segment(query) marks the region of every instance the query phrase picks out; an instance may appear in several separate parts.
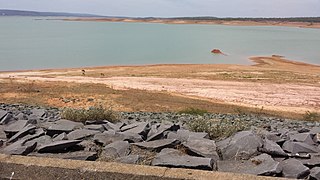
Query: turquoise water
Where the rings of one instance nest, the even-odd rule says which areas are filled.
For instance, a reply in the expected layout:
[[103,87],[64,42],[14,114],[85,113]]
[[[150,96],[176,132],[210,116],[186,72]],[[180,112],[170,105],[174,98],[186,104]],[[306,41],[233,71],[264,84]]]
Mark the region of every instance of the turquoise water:
[[[56,20],[38,20],[28,17],[0,17],[0,70],[10,70],[33,69],[113,65],[160,64],[166,63],[225,64],[251,64],[247,57],[273,54],[282,55],[288,58],[315,64],[320,64],[320,29],[308,29],[285,27],[251,27],[208,25],[170,25],[164,24],[130,23],[90,22],[71,22]],[[214,55],[209,52],[214,48],[219,48],[229,56]]]

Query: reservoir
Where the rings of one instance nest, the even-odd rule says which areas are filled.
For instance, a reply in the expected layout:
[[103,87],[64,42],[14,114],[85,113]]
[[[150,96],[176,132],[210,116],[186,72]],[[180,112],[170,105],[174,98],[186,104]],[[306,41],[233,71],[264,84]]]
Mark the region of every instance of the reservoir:
[[[182,24],[127,23],[107,22],[85,22],[54,20],[55,19],[46,20],[46,17],[0,17],[0,71],[57,68],[79,67],[113,65],[134,65],[157,64],[252,64],[248,58],[252,56],[270,56],[275,54],[284,56],[288,59],[315,64],[320,64],[320,29],[312,29],[293,27],[261,26],[237,26]],[[211,53],[211,49],[220,49],[226,55],[215,55]]]

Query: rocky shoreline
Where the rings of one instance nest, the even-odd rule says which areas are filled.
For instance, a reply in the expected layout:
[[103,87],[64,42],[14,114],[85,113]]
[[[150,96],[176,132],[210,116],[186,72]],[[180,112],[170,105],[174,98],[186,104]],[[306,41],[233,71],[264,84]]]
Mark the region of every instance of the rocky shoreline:
[[[120,122],[113,123],[107,120],[95,121],[88,120],[84,123],[61,119],[60,110],[56,108],[46,108],[13,104],[0,104],[0,153],[16,155],[22,155],[46,157],[94,161],[112,161],[124,163],[171,167],[253,174],[264,176],[311,179],[320,179],[320,122],[308,122],[244,114],[240,115],[222,114],[206,114],[202,116],[176,113],[129,112],[119,112]],[[189,122],[199,120],[208,121],[213,119],[222,120],[232,123],[237,120],[249,123],[250,127],[227,138],[221,139],[211,139],[207,132],[193,132],[188,125]]]

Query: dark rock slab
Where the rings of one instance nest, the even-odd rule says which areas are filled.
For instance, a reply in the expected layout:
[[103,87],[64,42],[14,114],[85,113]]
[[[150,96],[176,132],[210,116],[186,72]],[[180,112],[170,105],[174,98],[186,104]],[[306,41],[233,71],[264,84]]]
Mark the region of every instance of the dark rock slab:
[[107,145],[104,149],[101,155],[101,158],[104,159],[113,159],[126,156],[130,154],[130,144],[126,141],[117,141]]
[[82,141],[80,140],[63,140],[65,141],[61,141],[50,143],[50,144],[39,147],[38,152],[41,153],[58,153],[62,151],[65,151],[66,149],[76,145]]
[[12,114],[8,113],[2,118],[1,122],[0,120],[0,125],[4,125],[9,123],[10,121],[14,120],[14,118]]
[[265,138],[274,142],[277,142],[283,139],[280,137],[281,133],[272,133],[268,132],[264,134]]
[[44,109],[33,109],[32,108],[31,113],[37,117],[42,118],[40,117],[44,117],[46,113],[46,110]]
[[125,131],[127,132],[122,132],[116,133],[121,135],[123,136],[123,140],[132,143],[142,142],[143,141],[143,137],[140,135],[136,133],[133,133],[129,131]]
[[146,141],[151,141],[161,139],[163,139],[165,135],[166,130],[167,131],[177,131],[180,127],[180,125],[173,124],[169,125],[165,124],[160,124],[160,126],[156,127],[158,126],[153,126],[154,128],[152,132],[151,131],[151,134],[149,130],[148,136]]
[[34,134],[30,134],[23,137],[22,139],[26,141],[25,142],[38,138],[44,135],[45,135],[45,131],[41,128],[37,128],[39,129],[35,129],[35,133]]
[[320,180],[320,167],[314,167],[316,168],[312,168],[310,172],[310,180]]
[[14,116],[15,119],[20,120],[27,120],[28,118],[25,114],[21,113],[19,113],[19,114]]
[[97,131],[104,132],[106,130],[103,125],[99,125],[93,124],[91,125],[85,125],[84,128],[85,129]]
[[317,153],[318,151],[318,149],[314,146],[304,143],[300,142],[286,141],[283,145],[282,147],[283,149],[284,150],[291,153]]
[[258,148],[262,147],[263,144],[262,139],[250,131],[243,131],[235,134],[235,135],[224,140],[216,143],[219,148],[221,151],[222,156],[223,160],[230,160],[245,159],[249,159],[255,155],[259,154],[258,149]]
[[[137,134],[142,135],[140,136],[146,137],[150,129],[149,124],[148,122],[144,122],[140,123],[135,127],[128,129],[127,128],[129,127],[124,126],[126,127],[121,128],[121,131],[126,133]],[[129,124],[128,126],[130,126]],[[125,129],[127,130],[124,130]]]
[[287,178],[291,178],[302,179],[307,178],[310,173],[310,172],[309,168],[305,166],[299,161],[295,159],[288,159],[281,162],[280,161],[281,168],[282,166],[282,171],[283,177]]
[[300,133],[305,133],[310,132],[310,129],[305,128],[301,128],[297,130],[299,134]]
[[215,142],[215,141],[207,139],[190,138],[189,137],[187,141],[183,143],[183,146],[187,148],[188,154],[193,155],[195,155],[203,157],[210,158],[216,161],[217,160],[219,160],[219,156],[217,152],[217,148]]
[[174,132],[170,131],[166,134],[166,138],[169,139],[177,139],[181,141],[182,142],[184,142],[188,139],[183,139],[178,136],[177,133],[178,132]]
[[138,127],[138,126],[146,124],[145,122],[137,122],[127,125],[124,126],[120,128],[121,131],[125,131]]
[[97,152],[78,151],[77,151],[76,152],[60,153],[47,153],[43,154],[37,153],[32,153],[28,155],[31,156],[42,157],[51,158],[68,159],[74,160],[91,161],[95,161],[98,157],[98,156]]
[[104,124],[103,125],[106,130],[109,130],[120,131],[120,129],[126,125],[125,123],[121,122],[115,124],[110,122],[108,122]]
[[118,158],[115,160],[116,162],[128,164],[138,164],[141,158],[139,155],[128,155],[130,156],[126,156]]
[[109,131],[104,131],[106,132],[100,133],[95,134],[93,138],[94,142],[96,142],[96,143],[104,146],[111,143],[116,141],[120,141],[123,140],[123,136],[120,135],[115,133],[113,130],[113,132]]
[[262,154],[249,160],[241,161],[230,160],[222,161],[217,161],[217,163],[218,171],[227,172],[239,173],[246,174],[250,174],[266,176],[275,176],[280,174],[282,169],[279,162],[275,161],[274,160],[270,155],[266,154]]
[[275,176],[281,173],[282,169],[279,162],[275,161],[270,155],[266,154],[262,154],[258,156],[251,159],[250,160],[252,164],[254,164],[252,168],[247,171],[248,174],[262,175],[265,176]]
[[160,129],[158,128],[162,125],[160,124],[162,123],[150,122],[150,129],[147,136],[148,139],[153,135],[157,133],[157,131],[158,133]]
[[186,137],[186,141],[189,138],[200,138],[198,139],[204,138],[209,139],[209,137],[208,133],[202,132],[191,132],[188,130],[184,130],[180,129],[177,131],[177,135],[180,137],[183,137],[184,140]]
[[57,141],[68,140],[67,134],[65,133],[66,132],[62,133],[53,137],[53,141],[56,142]]
[[212,171],[213,169],[214,162],[211,158],[195,157],[187,155],[183,155],[178,151],[174,149],[164,149],[159,153],[158,153],[156,157],[153,159],[152,164],[154,166],[160,166],[178,168],[185,168],[194,169],[207,170]]
[[318,153],[313,154],[312,152],[310,159],[297,159],[300,161],[306,166],[310,168],[312,168],[318,166],[320,167],[320,154]]
[[131,143],[138,142],[139,142],[143,141],[141,136],[137,134],[123,132],[108,131],[104,131],[106,132],[96,134],[93,138],[94,142],[96,142],[96,143],[104,146],[111,143],[118,141],[127,141]]
[[39,117],[35,115],[31,114],[32,115],[27,116],[28,123],[29,122],[32,124],[36,124],[42,122],[42,119]]
[[311,145],[315,144],[313,140],[313,135],[312,137],[311,133],[298,133],[300,134],[295,134],[290,136],[290,140],[296,142],[301,142]]
[[288,155],[289,154],[285,153],[283,149],[276,143],[270,140],[266,139],[265,139],[263,144],[263,148],[258,148],[259,151],[265,153],[266,153],[274,157],[287,157]]
[[79,130],[75,130],[69,133],[67,136],[69,140],[80,140],[85,138],[88,137],[92,136],[99,133],[99,131],[90,130],[86,129],[77,129]]
[[163,139],[167,139],[167,135],[171,132],[173,131],[166,130],[162,130],[154,134],[148,138],[147,137],[146,141],[150,141]]
[[8,113],[8,112],[3,110],[0,110],[0,122],[3,122],[1,121]]
[[26,120],[19,120],[5,127],[4,130],[7,133],[14,134],[18,132],[24,128],[27,124],[28,121]]
[[24,140],[19,140],[5,147],[1,152],[2,153],[12,155],[26,155],[30,153],[36,149],[37,143],[35,142],[31,144],[26,145],[24,144]]
[[53,142],[50,136],[44,135],[39,137],[26,142],[25,141],[25,145],[30,145],[34,143],[37,143],[36,149],[38,149],[42,146],[44,146],[52,143]]
[[35,131],[36,127],[34,125],[30,125],[30,124],[26,126],[13,136],[8,140],[9,143],[17,141],[18,139],[23,137],[29,134],[33,134]]
[[4,127],[0,125],[0,140],[4,140],[7,139],[6,134],[4,131]]
[[100,125],[108,123],[108,121],[106,120],[87,120],[86,122],[85,120],[85,125]]
[[158,140],[146,142],[134,143],[133,144],[141,148],[151,150],[160,151],[165,148],[172,148],[181,143],[179,142],[181,141],[174,139],[161,139],[163,140]]
[[314,135],[318,133],[320,133],[320,127],[314,127],[308,132]]
[[188,130],[180,129],[176,132],[178,133],[170,132],[167,136],[167,138],[170,139],[176,139],[182,142],[183,142],[187,141],[189,137],[194,138],[202,139],[203,138],[209,139],[209,137],[208,133],[202,132],[192,132]]
[[84,125],[81,123],[79,123],[67,120],[58,120],[58,121],[51,123],[46,124],[47,128],[47,134],[51,136],[56,135],[54,134],[59,134],[64,133],[62,132],[68,133],[74,130],[82,128]]

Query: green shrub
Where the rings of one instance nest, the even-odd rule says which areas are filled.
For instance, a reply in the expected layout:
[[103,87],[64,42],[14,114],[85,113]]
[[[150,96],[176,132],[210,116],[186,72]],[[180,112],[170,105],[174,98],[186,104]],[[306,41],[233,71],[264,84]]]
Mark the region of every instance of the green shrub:
[[101,106],[97,106],[91,107],[88,109],[79,109],[67,108],[62,111],[61,117],[65,119],[80,122],[84,122],[88,120],[94,120],[98,121],[107,120],[111,122],[115,122],[119,120],[118,118],[118,114],[111,109],[106,109],[100,105]]
[[194,108],[187,108],[185,109],[184,109],[178,112],[179,114],[183,114],[198,115],[203,116],[205,114],[209,112],[206,110]]
[[240,131],[246,130],[250,128],[250,124],[248,122],[237,119],[232,121],[230,120],[214,120],[216,119],[209,120],[197,119],[199,120],[194,120],[189,122],[188,125],[190,129],[191,130],[197,132],[204,132],[208,133],[211,139],[215,139],[218,140],[224,138],[226,138]]
[[319,113],[307,111],[304,115],[303,118],[303,120],[308,121],[320,121],[320,114]]

